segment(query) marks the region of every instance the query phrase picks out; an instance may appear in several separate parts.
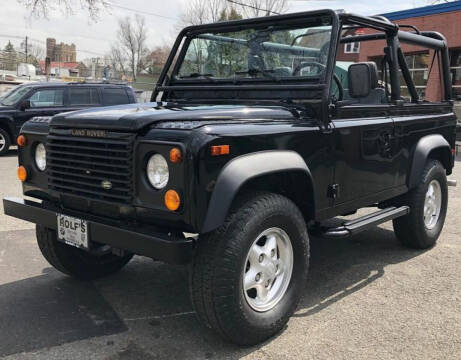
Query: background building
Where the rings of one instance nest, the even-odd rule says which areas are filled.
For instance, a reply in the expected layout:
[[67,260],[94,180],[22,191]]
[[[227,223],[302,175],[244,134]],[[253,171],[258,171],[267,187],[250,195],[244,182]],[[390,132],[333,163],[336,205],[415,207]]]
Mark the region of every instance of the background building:
[[52,38],[46,38],[46,56],[50,58],[51,61],[58,62],[69,62],[76,63],[76,47],[74,43],[70,45],[63,43],[57,44],[56,39]]
[[[86,77],[91,75],[87,67],[81,62],[59,62],[51,61],[49,69],[49,75],[53,77]],[[46,74],[46,65],[45,61],[39,61],[40,70],[42,74]]]

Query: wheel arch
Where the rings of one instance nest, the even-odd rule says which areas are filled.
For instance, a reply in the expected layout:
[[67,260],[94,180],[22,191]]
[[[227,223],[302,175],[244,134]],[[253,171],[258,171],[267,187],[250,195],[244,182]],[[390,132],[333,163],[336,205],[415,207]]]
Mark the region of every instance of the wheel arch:
[[2,116],[1,118],[0,116],[0,128],[1,128],[7,132],[9,134],[11,142],[14,142],[14,126],[13,119],[11,118]]
[[223,169],[217,179],[207,210],[201,233],[208,233],[223,224],[235,199],[243,192],[248,190],[276,192],[288,197],[299,207],[301,212],[307,217],[313,216],[315,210],[313,180],[310,170],[300,155],[294,151],[272,150],[242,155],[230,161]]
[[433,134],[421,138],[416,145],[413,155],[410,172],[408,180],[408,188],[411,189],[417,185],[425,166],[427,159],[432,159],[439,160],[445,168],[448,175],[451,174],[453,165],[453,158],[450,146],[447,140],[441,134]]

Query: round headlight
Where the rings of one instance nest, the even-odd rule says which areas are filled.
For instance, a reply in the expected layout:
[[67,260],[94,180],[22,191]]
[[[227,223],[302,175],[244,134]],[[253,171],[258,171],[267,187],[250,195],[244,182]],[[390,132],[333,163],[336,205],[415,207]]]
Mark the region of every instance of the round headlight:
[[166,160],[161,154],[156,154],[151,156],[148,162],[147,167],[147,174],[149,181],[155,189],[160,189],[164,188],[167,184],[169,179],[169,171],[168,164]]
[[40,171],[44,171],[46,168],[46,151],[45,147],[43,143],[40,143],[36,146],[35,151],[35,162],[37,167]]

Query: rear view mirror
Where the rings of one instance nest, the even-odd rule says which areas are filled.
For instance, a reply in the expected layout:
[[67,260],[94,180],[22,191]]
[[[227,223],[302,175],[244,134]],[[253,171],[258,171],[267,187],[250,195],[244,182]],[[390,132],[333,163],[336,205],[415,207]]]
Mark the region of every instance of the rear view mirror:
[[30,100],[25,100],[21,103],[20,108],[20,110],[24,111],[25,110],[30,108],[31,107],[30,104]]

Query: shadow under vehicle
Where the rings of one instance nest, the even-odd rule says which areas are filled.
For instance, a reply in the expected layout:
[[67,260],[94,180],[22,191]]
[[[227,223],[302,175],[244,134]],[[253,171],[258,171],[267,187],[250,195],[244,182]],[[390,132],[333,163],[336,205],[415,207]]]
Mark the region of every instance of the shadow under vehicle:
[[[454,162],[456,116],[453,112],[446,41],[440,33],[405,30],[381,17],[366,17],[326,10],[188,27],[179,34],[152,96],[152,104],[134,104],[58,115],[47,121],[30,121],[22,127],[18,174],[25,194],[41,201],[4,198],[5,213],[37,224],[37,240],[44,257],[59,271],[78,278],[91,279],[117,272],[136,254],[172,263],[191,263],[190,286],[192,305],[201,321],[229,341],[243,345],[256,344],[280,332],[295,310],[307,280],[310,248],[308,234],[333,239],[346,238],[392,219],[396,237],[406,246],[424,250],[434,245],[443,227],[447,209],[448,185]],[[437,102],[420,99],[401,48],[404,44],[431,49],[440,72],[441,97]],[[384,43],[380,70],[373,60],[346,65],[337,58],[338,48],[343,43],[377,41]],[[374,212],[332,225],[327,220],[366,207],[376,207]],[[360,35],[346,36],[350,29],[367,29]]]

